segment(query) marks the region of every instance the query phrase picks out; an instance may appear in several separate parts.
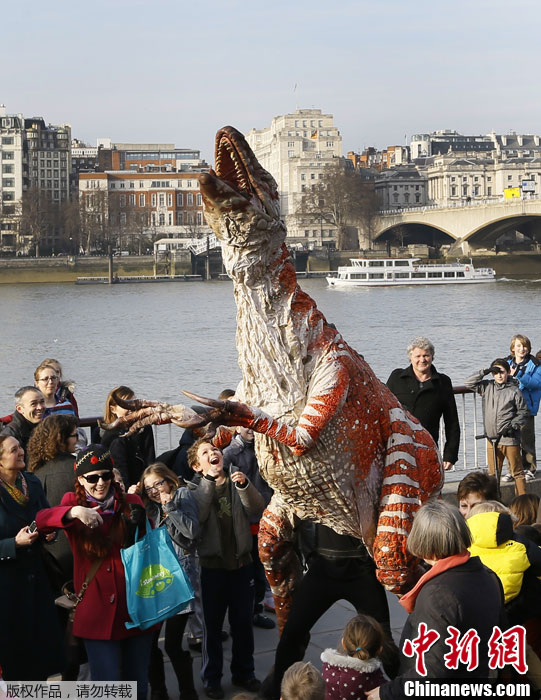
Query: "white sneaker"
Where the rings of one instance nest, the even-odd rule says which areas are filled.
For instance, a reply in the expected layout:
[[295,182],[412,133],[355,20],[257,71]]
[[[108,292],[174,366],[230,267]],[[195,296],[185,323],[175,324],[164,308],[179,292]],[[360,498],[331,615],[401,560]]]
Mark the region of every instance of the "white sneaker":
[[502,477],[501,481],[506,483],[510,483],[514,481],[514,477],[510,474],[509,473]]
[[525,480],[527,481],[531,481],[535,480],[536,477],[535,472],[530,471],[532,470],[526,470],[525,473]]

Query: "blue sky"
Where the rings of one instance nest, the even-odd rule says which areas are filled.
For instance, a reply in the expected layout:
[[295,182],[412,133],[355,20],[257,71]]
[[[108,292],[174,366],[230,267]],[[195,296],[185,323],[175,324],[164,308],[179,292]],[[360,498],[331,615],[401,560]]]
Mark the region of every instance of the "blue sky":
[[0,99],[9,112],[43,116],[50,123],[71,123],[73,135],[93,144],[98,136],[122,142],[166,142],[201,149],[203,156],[211,160],[215,130],[228,123],[243,131],[268,126],[272,117],[302,108],[315,107],[333,115],[342,134],[344,151],[404,142],[405,135],[450,127],[466,133],[508,132],[541,133],[541,94],[538,85],[541,50],[538,35],[541,5],[537,0],[457,0],[453,2],[389,0],[284,1],[236,0],[111,0],[39,2],[0,3],[1,48]]

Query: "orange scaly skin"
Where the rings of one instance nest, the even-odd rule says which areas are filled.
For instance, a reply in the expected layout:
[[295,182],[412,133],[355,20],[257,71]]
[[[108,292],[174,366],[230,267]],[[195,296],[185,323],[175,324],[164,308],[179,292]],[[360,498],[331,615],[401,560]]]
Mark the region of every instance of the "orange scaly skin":
[[276,182],[260,165],[242,135],[230,126],[217,132],[216,172],[199,176],[206,219],[221,242],[225,268],[233,281],[237,312],[237,345],[243,378],[235,397],[244,403],[223,405],[223,422],[253,427],[260,471],[275,493],[261,520],[259,534],[260,556],[274,595],[279,625],[282,630],[290,609],[292,593],[301,572],[293,547],[294,529],[299,520],[308,519],[325,524],[339,533],[361,538],[375,559],[378,578],[389,590],[402,594],[413,584],[417,561],[406,551],[406,542],[416,510],[442,487],[443,473],[438,451],[432,439],[416,419],[402,409],[395,396],[378,380],[362,357],[347,345],[338,331],[328,325],[312,299],[299,288],[285,241],[285,228],[280,218]]

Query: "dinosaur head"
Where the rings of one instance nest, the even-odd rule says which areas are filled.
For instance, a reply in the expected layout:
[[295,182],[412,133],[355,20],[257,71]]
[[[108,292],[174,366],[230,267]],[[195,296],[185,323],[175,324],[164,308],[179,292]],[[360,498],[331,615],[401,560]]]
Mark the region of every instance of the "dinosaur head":
[[272,248],[280,246],[285,236],[285,227],[280,218],[280,209],[276,182],[270,174],[261,167],[243,135],[231,126],[226,126],[219,130],[216,137],[215,160],[215,171],[211,170],[199,176],[200,189],[205,209],[205,218],[217,237],[225,244],[236,248],[259,249],[272,241]]

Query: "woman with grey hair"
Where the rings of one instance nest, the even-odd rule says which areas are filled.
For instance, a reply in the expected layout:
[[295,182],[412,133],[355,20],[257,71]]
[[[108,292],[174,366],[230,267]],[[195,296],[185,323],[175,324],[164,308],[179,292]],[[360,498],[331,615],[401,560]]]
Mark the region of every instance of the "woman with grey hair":
[[[457,508],[442,501],[427,502],[417,513],[407,543],[410,552],[424,560],[431,568],[418,582],[414,588],[399,600],[409,614],[404,626],[399,647],[402,651],[400,673],[396,679],[368,693],[368,700],[404,698],[404,684],[407,680],[479,678],[489,679],[489,641],[496,625],[505,630],[503,610],[504,598],[501,583],[495,574],[484,566],[478,556],[470,556],[471,537],[467,524]],[[459,661],[457,669],[451,668],[445,657],[452,649],[446,641],[450,636],[450,626],[458,630],[460,640],[472,628],[479,638],[477,667],[470,670]],[[417,672],[417,653],[406,656],[405,651],[414,650],[420,634],[420,623],[426,624],[426,635],[435,632],[439,635],[423,656],[427,674],[422,675]]]
[[446,375],[438,372],[432,363],[435,353],[434,345],[426,337],[420,336],[411,341],[407,348],[407,352],[410,363],[409,367],[394,369],[387,381],[387,386],[410,413],[415,416],[438,444],[440,420],[443,415],[445,427],[445,444],[443,448],[443,465],[446,470],[451,468],[458,458],[460,438],[460,427],[455,399],[450,378]]

